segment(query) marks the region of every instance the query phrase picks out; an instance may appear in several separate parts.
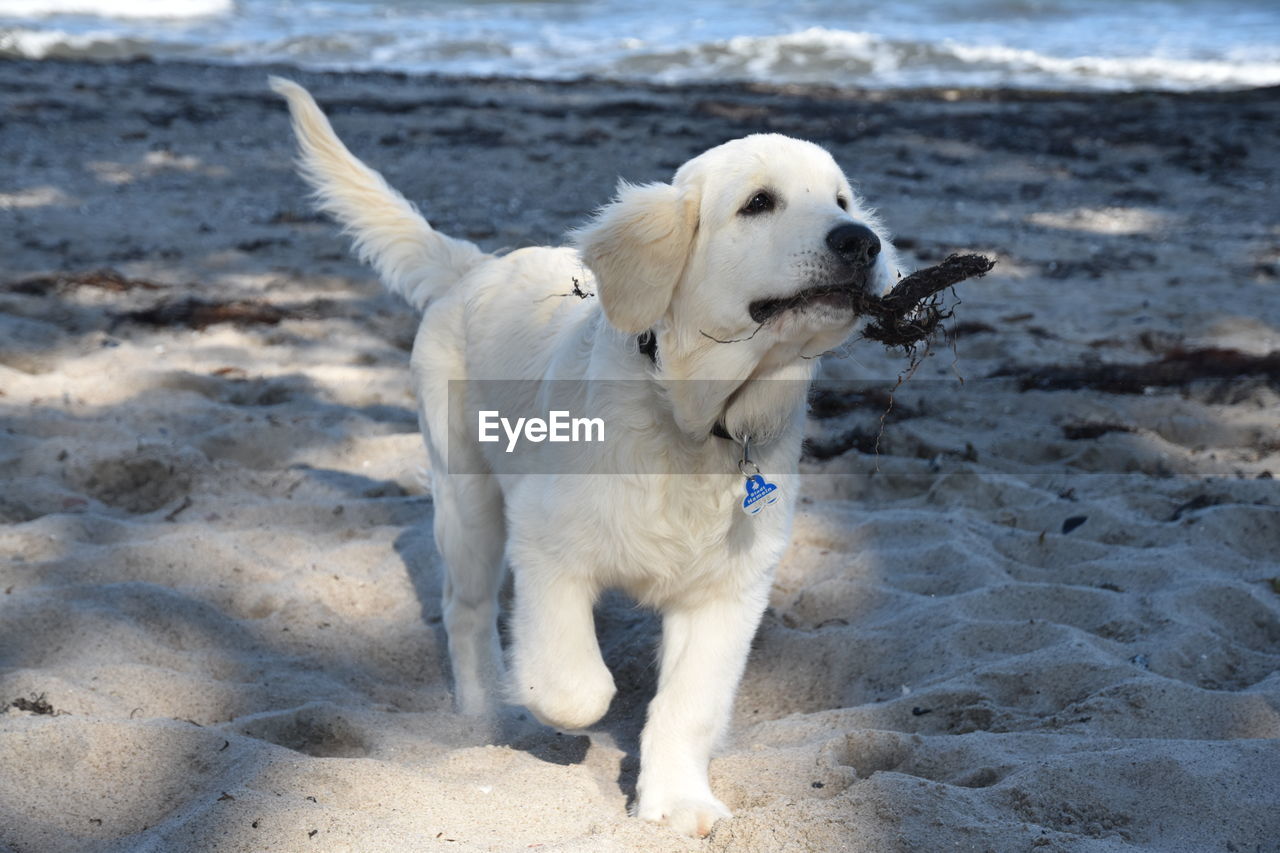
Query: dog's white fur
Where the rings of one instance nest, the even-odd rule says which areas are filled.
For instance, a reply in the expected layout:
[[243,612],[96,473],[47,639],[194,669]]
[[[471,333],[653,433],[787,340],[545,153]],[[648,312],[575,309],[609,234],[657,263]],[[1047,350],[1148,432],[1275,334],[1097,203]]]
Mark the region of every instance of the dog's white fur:
[[[791,526],[807,385],[819,354],[845,340],[856,322],[850,310],[819,307],[790,310],[759,327],[747,314],[752,300],[789,296],[834,274],[825,236],[841,223],[860,222],[879,232],[884,247],[870,273],[870,287],[881,292],[893,282],[897,264],[889,241],[828,153],[815,145],[776,135],[755,135],[715,147],[680,167],[671,184],[621,185],[616,198],[575,235],[578,248],[528,248],[498,258],[433,230],[408,202],[345,148],[309,94],[293,82],[273,78],[270,85],[288,100],[301,153],[299,169],[389,287],[424,312],[411,361],[435,497],[435,538],[446,565],[443,603],[458,709],[472,715],[492,712],[505,680],[507,697],[550,725],[572,730],[593,724],[606,712],[616,688],[599,650],[591,608],[601,590],[616,586],[663,614],[659,685],[642,736],[637,813],[688,834],[704,834],[729,811],[711,793],[707,774],[710,752],[727,727],[735,692]],[[451,409],[530,411],[540,382],[550,379],[629,379],[633,382],[594,383],[590,411],[627,427],[608,460],[584,454],[578,468],[557,474],[488,474],[496,460],[467,439]],[[739,512],[743,491],[738,444],[708,435],[718,420],[735,436],[752,436],[754,461],[781,489],[781,501],[755,517]],[[509,677],[496,631],[499,592],[508,561],[515,574]],[[739,212],[761,188],[777,196],[777,209],[752,217]],[[638,352],[635,334],[652,328],[660,354],[656,366]],[[569,290],[574,280],[600,299],[546,298]],[[449,382],[476,379],[535,380],[517,383]],[[605,465],[621,474],[580,477]]]

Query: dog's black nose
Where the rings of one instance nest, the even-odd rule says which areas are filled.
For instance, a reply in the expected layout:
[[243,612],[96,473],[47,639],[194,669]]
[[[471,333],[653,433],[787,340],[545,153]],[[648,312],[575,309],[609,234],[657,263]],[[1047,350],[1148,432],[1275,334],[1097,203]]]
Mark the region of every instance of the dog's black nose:
[[827,246],[849,264],[856,267],[866,267],[873,263],[881,248],[881,243],[877,235],[864,225],[853,223],[845,223],[830,231],[826,237]]

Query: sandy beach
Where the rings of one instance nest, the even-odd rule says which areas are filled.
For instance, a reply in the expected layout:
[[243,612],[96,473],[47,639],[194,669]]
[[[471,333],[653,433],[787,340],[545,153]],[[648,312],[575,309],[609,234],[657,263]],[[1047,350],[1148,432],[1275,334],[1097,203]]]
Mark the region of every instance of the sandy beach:
[[[1085,95],[951,90],[876,92],[742,86],[657,87],[301,72],[279,68],[3,61],[0,73],[0,851],[996,851],[1280,851],[1280,92]],[[436,228],[493,250],[556,242],[611,195],[616,180],[664,180],[687,158],[731,137],[772,130],[826,145],[891,229],[910,269],[968,250],[997,259],[993,273],[960,286],[950,334],[912,371],[903,355],[857,340],[823,364],[834,385],[815,397],[800,511],[738,699],[733,736],[711,764],[712,786],[736,815],[699,842],[629,817],[644,708],[654,688],[655,617],[611,594],[596,619],[620,692],[605,720],[586,734],[556,734],[513,710],[495,732],[452,714],[429,493],[406,364],[417,318],[353,259],[334,225],[312,213],[293,161],[285,106],[265,88],[267,73],[285,73],[310,88],[352,150],[418,204]]]

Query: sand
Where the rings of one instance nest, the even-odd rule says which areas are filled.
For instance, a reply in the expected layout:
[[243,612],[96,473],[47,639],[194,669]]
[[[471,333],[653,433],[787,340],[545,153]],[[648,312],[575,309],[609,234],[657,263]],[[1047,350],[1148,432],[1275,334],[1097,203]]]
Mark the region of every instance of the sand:
[[[959,287],[954,349],[940,341],[880,417],[906,359],[863,341],[825,362],[825,376],[866,382],[830,393],[815,421],[796,528],[739,695],[733,736],[712,763],[713,787],[737,815],[697,842],[626,816],[636,777],[636,737],[653,684],[654,617],[611,595],[598,611],[602,644],[622,690],[606,720],[586,734],[555,734],[513,712],[493,731],[451,714],[428,491],[406,368],[416,318],[354,262],[332,225],[312,215],[293,172],[284,107],[265,90],[266,68],[4,62],[0,77],[0,709],[0,851],[354,850],[769,851],[1280,851],[1280,378],[1261,356],[1280,350],[1280,231],[1276,218],[1280,102],[1276,94],[1087,96],[948,91],[889,94],[723,87],[681,89],[301,73],[352,148],[420,205],[438,228],[494,249],[555,241],[609,195],[616,178],[662,179],[687,157],[729,137],[770,129],[827,144],[885,217],[912,267],[964,250],[996,257],[996,271]],[[1177,360],[1238,365],[1224,378],[1100,390],[1106,370]],[[1044,391],[1035,371],[1057,365],[1086,375],[1073,389]]]

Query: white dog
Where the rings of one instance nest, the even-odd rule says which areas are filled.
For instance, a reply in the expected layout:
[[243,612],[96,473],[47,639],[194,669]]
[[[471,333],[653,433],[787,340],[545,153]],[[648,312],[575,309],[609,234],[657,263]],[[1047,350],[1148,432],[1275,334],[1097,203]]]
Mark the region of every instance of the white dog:
[[[288,100],[301,151],[300,170],[388,287],[424,311],[411,360],[434,495],[436,541],[447,568],[442,600],[458,708],[469,715],[490,713],[502,693],[551,726],[574,731],[603,717],[616,690],[594,634],[593,605],[603,588],[618,588],[663,614],[659,685],[641,739],[637,815],[701,836],[729,811],[709,790],[709,754],[728,727],[732,703],[792,522],[807,388],[819,355],[848,338],[856,322],[852,294],[862,288],[881,294],[896,280],[894,250],[829,154],[813,144],[775,135],[756,135],[725,143],[684,164],[670,184],[620,185],[616,199],[575,235],[577,248],[526,248],[500,257],[434,231],[413,206],[345,148],[307,91],[292,82],[273,77],[270,85]],[[579,402],[603,417],[614,436],[606,451],[570,455],[561,471],[507,472],[506,442],[478,444],[457,412],[537,410],[541,389],[552,380],[626,380],[579,383]],[[510,659],[505,666],[495,624],[506,563],[515,571]],[[755,515],[742,512],[747,477],[757,470],[777,487],[774,504]],[[561,298],[575,286],[599,299]]]

